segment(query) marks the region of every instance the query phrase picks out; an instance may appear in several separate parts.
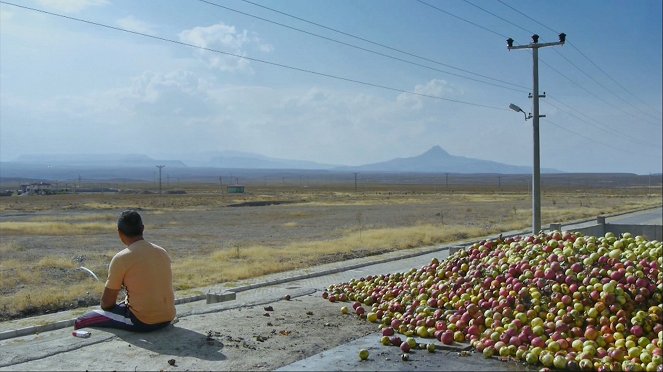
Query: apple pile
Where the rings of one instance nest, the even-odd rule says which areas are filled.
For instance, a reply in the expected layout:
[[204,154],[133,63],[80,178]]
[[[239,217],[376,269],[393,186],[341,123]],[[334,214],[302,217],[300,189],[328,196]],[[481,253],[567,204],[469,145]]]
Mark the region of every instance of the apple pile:
[[352,301],[353,314],[381,325],[384,344],[399,346],[405,353],[413,344],[403,341],[397,334],[412,337],[435,338],[442,343],[468,342],[486,357],[500,356],[559,369],[646,371],[663,371],[663,270],[663,243],[625,233],[618,237],[608,232],[604,237],[583,236],[577,233],[555,231],[547,234],[515,237],[476,243],[442,261],[434,259],[428,265],[402,273],[376,275],[330,286],[321,296],[330,301]]

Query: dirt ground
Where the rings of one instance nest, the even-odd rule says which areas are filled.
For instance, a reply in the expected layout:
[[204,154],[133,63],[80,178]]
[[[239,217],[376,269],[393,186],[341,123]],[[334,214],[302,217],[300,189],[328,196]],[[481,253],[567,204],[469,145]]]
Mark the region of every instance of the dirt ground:
[[[214,319],[218,326],[205,331],[205,346],[216,347],[225,358],[222,368],[230,370],[272,370],[318,353],[344,343],[377,331],[377,325],[370,323],[355,316],[340,314],[340,307],[347,304],[333,304],[320,298],[320,292],[284,301],[230,310],[215,314],[204,315]],[[209,367],[189,364],[190,360],[183,358],[179,366],[184,369],[196,369]],[[181,322],[183,327],[188,323],[185,317]]]

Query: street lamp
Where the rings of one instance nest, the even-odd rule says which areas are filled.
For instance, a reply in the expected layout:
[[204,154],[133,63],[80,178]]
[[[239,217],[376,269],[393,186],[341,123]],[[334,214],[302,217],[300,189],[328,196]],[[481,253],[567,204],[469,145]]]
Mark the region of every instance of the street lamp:
[[520,107],[512,103],[509,106],[510,109],[517,112],[522,112],[525,116],[525,120],[532,118],[531,112],[529,115],[524,112]]

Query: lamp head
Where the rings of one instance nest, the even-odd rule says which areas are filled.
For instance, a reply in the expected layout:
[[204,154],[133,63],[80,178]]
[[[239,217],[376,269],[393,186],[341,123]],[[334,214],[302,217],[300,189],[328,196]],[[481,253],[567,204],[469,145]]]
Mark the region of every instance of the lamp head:
[[517,112],[524,112],[520,107],[512,103],[509,106],[509,108]]
[[560,33],[559,36],[559,42],[563,44],[564,42],[565,44],[566,34],[564,33]]

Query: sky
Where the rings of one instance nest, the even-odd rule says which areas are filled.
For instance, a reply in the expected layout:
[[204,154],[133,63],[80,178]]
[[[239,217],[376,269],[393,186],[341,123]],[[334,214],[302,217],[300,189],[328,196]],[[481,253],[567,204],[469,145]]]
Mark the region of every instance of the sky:
[[507,50],[506,38],[514,38],[514,45],[531,45],[533,33],[540,35],[539,43],[558,42],[558,33],[566,33],[566,44],[538,48],[540,109],[541,167],[571,172],[605,172],[660,173],[662,169],[662,2],[658,0],[595,0],[573,1],[515,0],[287,0],[136,1],[130,0],[0,0],[0,161],[11,161],[24,154],[143,154],[159,159],[197,160],[219,151],[239,151],[275,157],[341,165],[358,165],[417,155],[438,144],[450,154],[531,167],[533,159],[533,121],[507,107],[512,103],[532,113],[533,49]]

